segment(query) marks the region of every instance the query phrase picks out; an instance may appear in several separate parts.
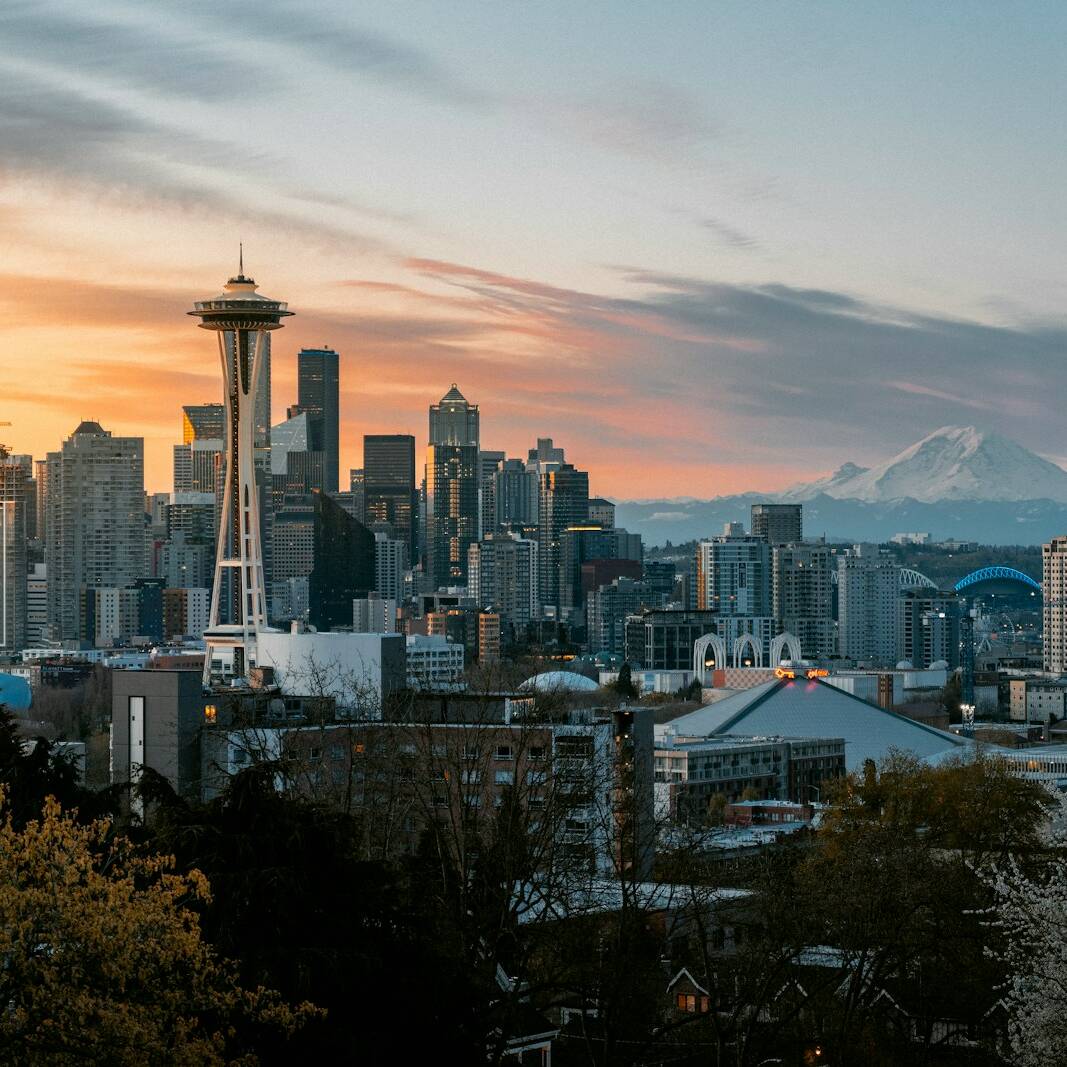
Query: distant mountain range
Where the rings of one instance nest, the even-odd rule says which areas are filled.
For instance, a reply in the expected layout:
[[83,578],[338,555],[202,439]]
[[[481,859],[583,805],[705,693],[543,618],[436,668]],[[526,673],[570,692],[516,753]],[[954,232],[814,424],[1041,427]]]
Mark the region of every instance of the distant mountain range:
[[1007,438],[970,427],[942,427],[885,462],[866,468],[847,462],[830,476],[774,494],[749,493],[707,500],[622,501],[617,504],[617,524],[642,534],[647,544],[675,543],[720,533],[726,521],[748,521],[750,504],[762,501],[803,502],[805,536],[825,535],[832,540],[886,540],[899,531],[929,531],[935,539],[962,538],[988,544],[1036,544],[1067,531],[1067,471]]

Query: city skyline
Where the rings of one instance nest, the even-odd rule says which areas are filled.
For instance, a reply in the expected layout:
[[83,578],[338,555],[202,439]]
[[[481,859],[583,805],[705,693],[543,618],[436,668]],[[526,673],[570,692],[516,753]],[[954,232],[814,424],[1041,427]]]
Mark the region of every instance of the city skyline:
[[[273,423],[296,398],[296,351],[328,345],[341,353],[341,470],[359,466],[363,434],[414,433],[422,453],[425,410],[454,381],[484,411],[483,444],[519,456],[540,436],[553,435],[594,479],[593,490],[623,499],[777,490],[851,459],[863,463],[893,452],[941,425],[980,423],[1060,460],[1055,362],[1065,346],[1059,273],[1062,81],[1054,75],[1065,13],[1049,7],[1032,19],[956,5],[786,7],[771,24],[750,11],[691,4],[580,11],[554,4],[458,19],[431,5],[411,5],[410,14],[325,3],[312,14],[269,2],[248,32],[267,59],[259,70],[223,32],[204,41],[186,14],[103,2],[89,14],[69,1],[5,12],[0,23],[14,46],[3,62],[5,159],[0,208],[12,251],[0,282],[9,445],[17,452],[44,456],[88,418],[119,436],[144,436],[147,488],[166,490],[183,405],[217,400],[217,367],[185,329],[182,314],[207,279],[230,274],[243,238],[251,273],[300,312],[299,324],[273,356]],[[223,150],[211,123],[238,114],[255,120],[234,134],[238,151]]]

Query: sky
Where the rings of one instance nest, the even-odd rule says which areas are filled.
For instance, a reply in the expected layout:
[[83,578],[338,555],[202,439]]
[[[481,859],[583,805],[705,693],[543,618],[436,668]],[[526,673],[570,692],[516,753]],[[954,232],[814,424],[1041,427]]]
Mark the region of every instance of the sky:
[[235,273],[238,241],[260,289],[297,313],[274,338],[274,420],[295,400],[295,352],[327,344],[341,352],[341,470],[361,466],[363,433],[412,432],[425,445],[427,410],[454,382],[481,411],[482,446],[523,456],[539,436],[552,436],[591,477],[592,491],[621,498],[703,497],[784,487],[850,462],[875,463],[945,423],[988,427],[1058,461],[1067,456],[1061,401],[1067,340],[1063,175],[1067,170],[1067,6],[1059,3],[668,3],[287,2],[7,0],[0,7],[0,417],[5,444],[42,457],[86,418],[146,441],[146,488],[168,490],[182,404],[219,399],[221,380],[215,343],[184,313]]

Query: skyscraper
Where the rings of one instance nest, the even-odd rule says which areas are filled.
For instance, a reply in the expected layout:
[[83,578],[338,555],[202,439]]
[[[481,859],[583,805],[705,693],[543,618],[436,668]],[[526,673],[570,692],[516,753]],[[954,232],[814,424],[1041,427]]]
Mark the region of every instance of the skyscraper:
[[429,444],[437,445],[471,446],[478,448],[480,444],[480,415],[478,406],[470,404],[458,389],[456,383],[452,383],[449,390],[438,404],[431,405],[429,413]]
[[363,512],[367,526],[384,522],[392,526],[393,536],[407,545],[408,559],[414,559],[417,524],[417,504],[415,470],[415,437],[407,434],[363,435],[364,466],[363,471]]
[[10,652],[21,650],[27,643],[27,465],[0,444],[0,649]]
[[[291,314],[285,303],[272,300],[256,292],[255,282],[243,275],[243,264],[237,276],[228,281],[220,295],[196,303],[191,314],[201,319],[200,327],[217,333],[224,377],[226,469],[221,519],[208,630],[204,633],[206,648],[204,674],[205,684],[222,672],[221,656],[216,664],[216,651],[233,650],[233,676],[240,677],[256,660],[256,635],[266,624],[266,616],[259,494],[256,476],[257,440],[260,436],[260,399],[264,373],[269,373],[268,331],[280,328],[282,318]],[[269,390],[268,386],[265,428],[267,451],[269,457]]]
[[75,430],[59,452],[48,453],[47,481],[46,558],[48,582],[50,634],[54,640],[77,640],[84,636],[86,629],[81,614],[82,590],[96,588],[126,588],[145,575],[145,527],[142,438],[114,437],[96,422],[84,421]]
[[750,510],[750,523],[752,536],[761,538],[771,545],[789,544],[802,542],[802,504],[752,504]]
[[330,496],[316,491],[312,496],[313,517],[313,566],[308,576],[309,592],[309,622],[320,630],[328,630],[339,625],[351,625],[353,615],[352,600],[367,597],[375,588],[375,538],[363,524],[349,515]]
[[539,515],[539,539],[540,595],[543,608],[552,605],[558,609],[561,604],[561,541],[563,533],[568,527],[585,524],[588,518],[589,480],[587,472],[578,470],[571,464],[563,464],[560,468],[544,471],[540,476]]
[[337,352],[328,348],[315,349],[302,349],[298,354],[298,409],[308,417],[309,450],[322,452],[324,456],[324,490],[329,493],[337,493],[339,485],[339,357]]
[[426,465],[426,542],[427,567],[434,586],[465,585],[467,580],[469,546],[479,538],[479,411],[477,405],[470,405],[454,384],[438,404],[431,405],[429,413],[429,441]]

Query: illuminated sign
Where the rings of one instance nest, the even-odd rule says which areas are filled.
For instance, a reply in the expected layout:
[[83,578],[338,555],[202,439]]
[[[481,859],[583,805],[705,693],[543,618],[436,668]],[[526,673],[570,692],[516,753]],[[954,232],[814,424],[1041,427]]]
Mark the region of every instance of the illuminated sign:
[[[829,670],[820,668],[809,668],[804,671],[804,677],[811,679],[826,677],[830,674]],[[789,668],[779,667],[775,669],[775,677],[779,679],[787,679],[791,680],[797,677],[796,671]]]

